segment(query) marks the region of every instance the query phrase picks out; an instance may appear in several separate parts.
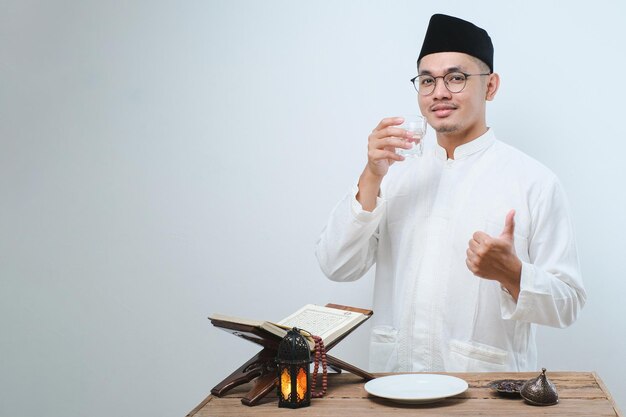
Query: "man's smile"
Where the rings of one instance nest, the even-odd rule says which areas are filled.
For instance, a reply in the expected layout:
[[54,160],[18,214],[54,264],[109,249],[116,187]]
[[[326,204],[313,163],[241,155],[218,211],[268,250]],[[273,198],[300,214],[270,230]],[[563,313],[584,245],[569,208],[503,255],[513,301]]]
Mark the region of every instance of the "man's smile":
[[437,117],[442,118],[448,117],[453,111],[457,109],[457,106],[450,103],[439,103],[432,106],[431,105],[430,111],[436,115]]

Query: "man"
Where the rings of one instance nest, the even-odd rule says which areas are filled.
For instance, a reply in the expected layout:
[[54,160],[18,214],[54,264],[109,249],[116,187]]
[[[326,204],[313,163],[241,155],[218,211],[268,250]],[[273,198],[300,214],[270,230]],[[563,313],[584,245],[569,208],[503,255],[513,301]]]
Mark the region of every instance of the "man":
[[471,23],[451,16],[433,15],[418,60],[418,76],[413,81],[417,89],[420,110],[436,133],[437,144],[418,158],[406,159],[395,152],[399,148],[408,148],[409,133],[399,128],[402,118],[384,118],[368,137],[368,161],[356,187],[335,208],[317,246],[317,256],[323,271],[333,281],[356,281],[376,262],[373,324],[370,345],[370,370],[375,371],[526,371],[536,369],[535,324],[564,328],[574,322],[585,301],[571,222],[563,189],[554,174],[538,162],[495,138],[493,130],[486,125],[486,102],[494,99],[499,86],[499,75],[493,72],[493,47],[489,34]]

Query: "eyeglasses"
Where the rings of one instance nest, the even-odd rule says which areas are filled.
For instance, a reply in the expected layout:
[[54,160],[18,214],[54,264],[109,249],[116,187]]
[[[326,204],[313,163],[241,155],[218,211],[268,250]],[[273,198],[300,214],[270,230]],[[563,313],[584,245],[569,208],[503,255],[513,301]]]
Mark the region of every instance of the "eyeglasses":
[[416,90],[420,95],[427,96],[433,93],[436,87],[436,82],[438,78],[442,78],[445,86],[451,93],[460,93],[465,88],[468,76],[483,76],[490,75],[490,73],[474,74],[468,74],[460,72],[451,72],[442,76],[434,77],[430,75],[418,75],[410,80]]

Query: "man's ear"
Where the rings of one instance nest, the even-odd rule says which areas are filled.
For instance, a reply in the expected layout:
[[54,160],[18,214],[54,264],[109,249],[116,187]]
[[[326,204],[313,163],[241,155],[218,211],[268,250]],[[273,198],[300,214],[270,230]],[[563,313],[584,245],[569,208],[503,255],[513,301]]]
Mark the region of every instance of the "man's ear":
[[500,81],[499,75],[497,73],[493,73],[489,75],[488,85],[487,83],[486,100],[491,102],[494,98],[499,87]]

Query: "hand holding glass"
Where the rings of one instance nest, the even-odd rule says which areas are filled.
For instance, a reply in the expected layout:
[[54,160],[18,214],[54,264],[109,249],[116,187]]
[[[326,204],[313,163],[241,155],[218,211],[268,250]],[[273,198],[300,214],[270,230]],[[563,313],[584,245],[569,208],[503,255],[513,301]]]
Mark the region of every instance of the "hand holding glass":
[[406,149],[400,148],[396,148],[396,153],[406,157],[413,157],[422,156],[423,152],[423,144],[422,140],[425,135],[427,125],[426,120],[423,116],[415,115],[408,115],[403,117],[404,121],[399,127],[412,133],[412,138],[404,140],[413,144],[412,148]]

